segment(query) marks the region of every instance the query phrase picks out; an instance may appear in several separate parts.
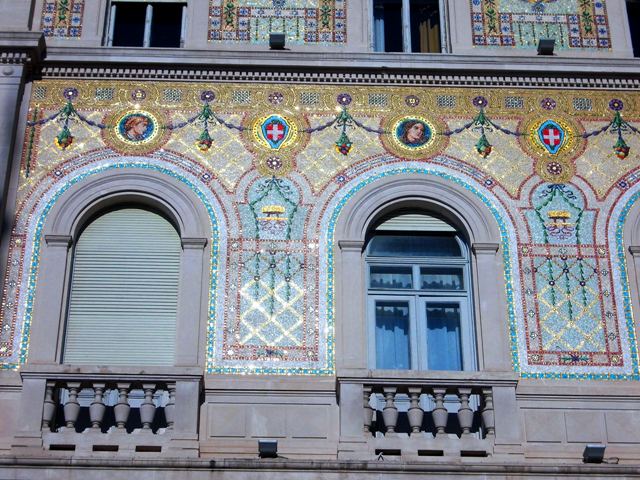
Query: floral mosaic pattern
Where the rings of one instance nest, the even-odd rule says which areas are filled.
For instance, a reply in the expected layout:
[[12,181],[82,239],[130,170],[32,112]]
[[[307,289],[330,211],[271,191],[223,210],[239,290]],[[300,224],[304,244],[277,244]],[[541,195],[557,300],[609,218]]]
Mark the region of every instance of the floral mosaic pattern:
[[40,28],[46,37],[73,38],[80,38],[82,31],[82,26],[85,3],[85,0],[44,0]]
[[611,41],[605,0],[471,0],[473,44],[477,46],[536,48],[539,38],[554,38],[558,49],[576,48],[595,49],[611,49]]
[[[480,92],[463,88],[390,87],[320,86],[149,83],[47,80],[35,82],[24,143],[16,218],[11,237],[9,263],[3,289],[0,352],[4,368],[17,368],[27,357],[42,228],[49,208],[73,185],[109,169],[148,169],[170,176],[193,190],[210,212],[212,256],[207,341],[207,371],[221,373],[268,373],[325,375],[334,373],[334,227],[344,206],[363,188],[372,188],[379,179],[404,174],[436,176],[469,191],[484,204],[499,226],[509,309],[505,316],[515,371],[526,377],[640,379],[622,230],[628,211],[640,195],[640,145],[630,126],[640,122],[637,94],[618,92],[502,90]],[[600,132],[583,138],[584,146],[552,160],[561,168],[580,167],[561,184],[538,175],[539,156],[525,144],[537,135],[522,126],[535,116],[561,126],[562,118],[571,118],[576,125],[571,132]],[[166,134],[162,143],[141,153],[106,133],[132,110],[153,113],[154,124]],[[442,146],[408,158],[389,146],[389,136],[398,133],[385,128],[404,118],[421,118]],[[255,121],[264,118],[284,119],[298,126],[291,143],[269,148],[255,130]],[[626,151],[621,155],[614,136],[604,132],[613,112],[622,115],[613,126],[625,127]],[[492,152],[478,149],[478,132],[464,127],[486,113],[481,125]],[[336,147],[336,139],[348,133],[348,154]],[[263,135],[279,136],[280,126],[269,121]],[[608,175],[588,174],[605,165]],[[61,142],[59,133],[66,128],[70,132]]]
[[265,44],[269,42],[269,34],[273,32],[285,32],[287,44],[341,44],[347,41],[347,0],[233,0],[209,0],[209,27],[208,40],[215,42],[247,42]]

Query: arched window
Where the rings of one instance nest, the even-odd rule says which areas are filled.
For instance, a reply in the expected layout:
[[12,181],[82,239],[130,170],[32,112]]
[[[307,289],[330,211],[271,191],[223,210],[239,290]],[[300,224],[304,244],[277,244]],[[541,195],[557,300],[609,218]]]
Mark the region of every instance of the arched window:
[[367,302],[369,330],[370,367],[380,369],[451,370],[476,370],[475,334],[473,328],[469,252],[468,245],[455,227],[437,216],[422,212],[396,212],[380,221],[369,232],[365,251],[366,259]]
[[62,362],[75,364],[138,365],[174,365],[180,270],[181,242],[177,231],[169,221],[154,211],[136,207],[111,209],[95,217],[80,234],[74,249],[71,282]]

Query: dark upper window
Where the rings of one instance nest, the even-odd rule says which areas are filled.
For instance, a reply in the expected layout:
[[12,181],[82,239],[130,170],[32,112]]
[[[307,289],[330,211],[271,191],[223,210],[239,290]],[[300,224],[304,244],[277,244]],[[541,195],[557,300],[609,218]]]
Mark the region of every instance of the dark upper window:
[[106,42],[108,46],[155,47],[175,48],[183,46],[185,29],[185,18],[186,2],[164,2],[160,1],[154,2],[111,0],[109,14],[108,34]]
[[633,51],[635,57],[640,57],[640,0],[627,0],[627,10],[632,43]]
[[458,231],[451,225],[435,216],[421,212],[396,215],[380,223],[370,234],[366,250],[369,332],[369,348],[371,355],[371,367],[381,369],[446,370],[472,370],[476,368],[468,248]]
[[374,50],[381,52],[400,52],[437,53],[442,51],[441,41],[440,0],[373,0],[374,31],[373,32]]

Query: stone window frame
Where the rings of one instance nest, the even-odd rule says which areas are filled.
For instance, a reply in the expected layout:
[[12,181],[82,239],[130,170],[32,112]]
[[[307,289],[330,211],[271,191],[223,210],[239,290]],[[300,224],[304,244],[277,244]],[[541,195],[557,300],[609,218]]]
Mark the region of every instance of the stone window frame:
[[443,217],[461,232],[471,249],[472,302],[479,370],[512,372],[506,287],[500,233],[493,215],[479,199],[467,189],[435,176],[407,174],[384,178],[365,187],[346,205],[339,218],[335,229],[336,253],[336,363],[339,377],[342,371],[367,371],[369,366],[368,329],[366,307],[365,259],[364,250],[367,232],[381,218],[400,210],[426,210]]
[[[640,337],[640,323],[637,312],[640,312],[640,202],[636,201],[629,212],[623,227],[622,240],[624,248],[627,273],[628,291],[630,298],[630,302],[634,316],[634,322],[636,342]],[[620,325],[621,329],[625,329],[624,325]],[[612,249],[616,248],[611,244]]]
[[73,186],[58,200],[47,217],[43,230],[40,264],[35,294],[35,303],[31,331],[28,364],[61,364],[71,274],[73,246],[83,228],[101,211],[124,204],[151,208],[166,216],[178,230],[182,245],[176,328],[175,367],[205,367],[205,351],[208,291],[208,266],[211,245],[206,233],[210,228],[208,215],[204,206],[193,192],[168,176],[155,172],[134,172],[108,171]]

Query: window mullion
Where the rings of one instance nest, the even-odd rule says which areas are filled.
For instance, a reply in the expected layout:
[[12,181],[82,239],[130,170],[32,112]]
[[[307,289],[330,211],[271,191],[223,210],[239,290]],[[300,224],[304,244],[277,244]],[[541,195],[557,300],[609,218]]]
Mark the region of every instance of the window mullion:
[[144,32],[143,47],[149,47],[151,39],[151,31],[153,16],[153,5],[149,3],[146,7],[145,26]]
[[185,44],[186,33],[187,23],[187,5],[185,4],[182,9],[182,20],[180,38],[180,48],[183,48]]
[[409,303],[410,339],[410,369],[415,370],[422,368],[422,360],[419,347],[420,342],[422,337],[420,331],[421,329],[419,324],[418,297],[414,295],[412,299]]
[[410,0],[402,0],[402,6],[401,10],[402,16],[402,24],[403,46],[403,52],[412,52],[411,44],[410,9]]
[[106,41],[106,45],[110,47],[113,46],[113,41],[115,28],[117,9],[117,4],[112,4],[110,8],[110,13],[108,27],[108,35]]

